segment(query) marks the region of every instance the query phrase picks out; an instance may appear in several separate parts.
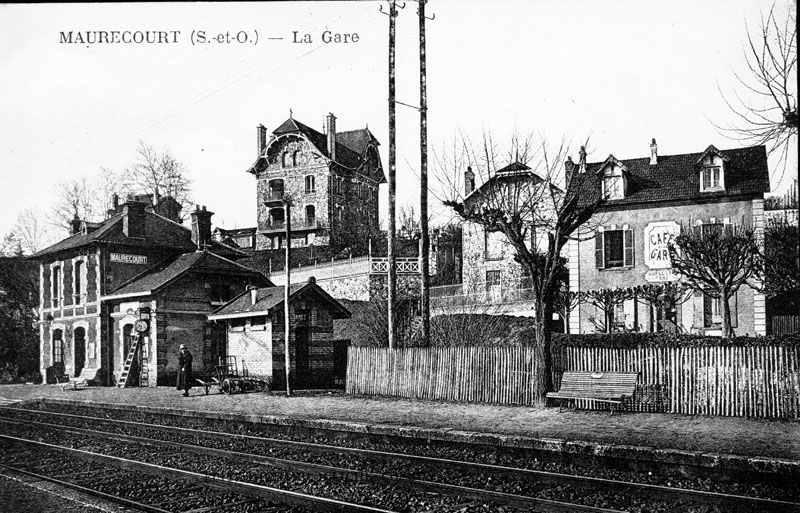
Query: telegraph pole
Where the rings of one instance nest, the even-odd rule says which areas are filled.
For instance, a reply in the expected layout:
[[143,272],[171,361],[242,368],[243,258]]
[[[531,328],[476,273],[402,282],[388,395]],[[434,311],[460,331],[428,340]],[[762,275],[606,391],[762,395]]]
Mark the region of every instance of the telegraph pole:
[[422,326],[422,337],[425,343],[430,343],[429,262],[429,252],[428,201],[427,122],[427,95],[426,72],[426,62],[425,5],[427,0],[419,0],[418,13],[419,23],[420,65],[420,138],[421,161],[420,176],[421,184],[420,205],[421,239],[420,269],[421,277],[421,304]]
[[290,375],[290,314],[289,309],[290,273],[291,241],[290,210],[291,202],[289,198],[284,198],[285,242],[285,280],[284,303],[285,358],[286,393],[289,398],[291,396]]
[[396,285],[397,281],[395,259],[395,236],[396,224],[395,220],[396,194],[396,132],[395,93],[396,27],[397,8],[395,0],[390,0],[389,17],[389,104],[389,174],[388,179],[389,191],[387,247],[387,282],[388,324],[388,342],[390,350],[395,347],[395,319]]

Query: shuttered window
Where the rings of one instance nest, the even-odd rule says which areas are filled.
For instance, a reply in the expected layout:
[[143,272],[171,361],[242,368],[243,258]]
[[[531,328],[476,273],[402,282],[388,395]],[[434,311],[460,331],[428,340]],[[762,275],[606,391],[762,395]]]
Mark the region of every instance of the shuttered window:
[[[723,309],[722,304],[720,299],[716,299],[707,293],[703,293],[703,325],[707,328],[720,326],[722,323]],[[731,327],[735,328],[738,327],[738,290],[734,295],[729,298],[729,305],[731,317]]]
[[628,229],[626,230],[607,230],[598,234],[595,239],[596,247],[595,246],[596,268],[601,269],[628,267],[634,267],[634,241],[633,230]]

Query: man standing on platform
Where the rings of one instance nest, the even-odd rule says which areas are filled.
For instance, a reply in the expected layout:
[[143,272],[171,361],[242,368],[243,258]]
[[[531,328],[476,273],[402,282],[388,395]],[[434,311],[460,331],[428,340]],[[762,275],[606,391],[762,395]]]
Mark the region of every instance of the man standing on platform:
[[177,390],[184,390],[183,396],[188,397],[192,379],[192,356],[184,344],[180,344],[179,363],[179,371],[177,383]]

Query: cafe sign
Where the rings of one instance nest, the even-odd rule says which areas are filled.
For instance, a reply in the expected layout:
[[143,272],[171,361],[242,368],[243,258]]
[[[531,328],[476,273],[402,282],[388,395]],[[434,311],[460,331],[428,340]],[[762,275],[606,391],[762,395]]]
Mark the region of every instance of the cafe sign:
[[680,232],[680,227],[675,221],[663,221],[648,224],[645,229],[645,265],[651,269],[671,269],[672,265],[669,253],[669,245]]
[[147,264],[147,256],[141,255],[126,254],[116,253],[110,253],[110,262],[145,265]]

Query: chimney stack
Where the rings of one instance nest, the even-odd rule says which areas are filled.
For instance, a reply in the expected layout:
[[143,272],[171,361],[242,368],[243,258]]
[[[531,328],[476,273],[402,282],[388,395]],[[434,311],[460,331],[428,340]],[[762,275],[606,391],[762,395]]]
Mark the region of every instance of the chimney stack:
[[70,222],[70,229],[71,227],[70,234],[73,235],[79,233],[81,229],[81,225],[82,223],[79,217],[78,216],[77,210],[76,210],[73,218]]
[[147,203],[131,198],[122,206],[122,212],[124,216],[123,221],[123,232],[126,237],[135,238],[145,238],[145,209],[148,205]]
[[565,180],[567,185],[569,185],[573,175],[575,168],[575,164],[572,159],[571,154],[567,159],[565,163]]
[[649,165],[650,164],[651,166],[657,164],[657,144],[655,138],[653,138],[650,147],[651,152]]
[[468,166],[464,174],[465,182],[465,197],[469,195],[474,191],[475,187],[475,176],[470,166]]
[[579,165],[578,163],[579,168],[578,172],[581,173],[585,173],[586,171],[586,158],[587,154],[586,151],[585,146],[581,146],[580,148],[579,155]]
[[201,207],[197,204],[195,207],[195,211],[191,213],[192,240],[196,245],[198,250],[202,250],[211,243],[211,219],[213,212],[206,210],[205,204]]
[[171,196],[163,196],[153,207],[153,211],[157,214],[181,225],[182,222],[180,214],[182,207],[180,203]]
[[257,294],[258,296],[258,289],[254,287],[250,289],[250,293],[251,305],[255,305],[258,299]]
[[334,161],[336,160],[336,117],[330,112],[326,118],[327,146],[330,159]]
[[266,145],[266,127],[262,124],[257,125],[257,150],[258,152],[257,157],[263,155]]

